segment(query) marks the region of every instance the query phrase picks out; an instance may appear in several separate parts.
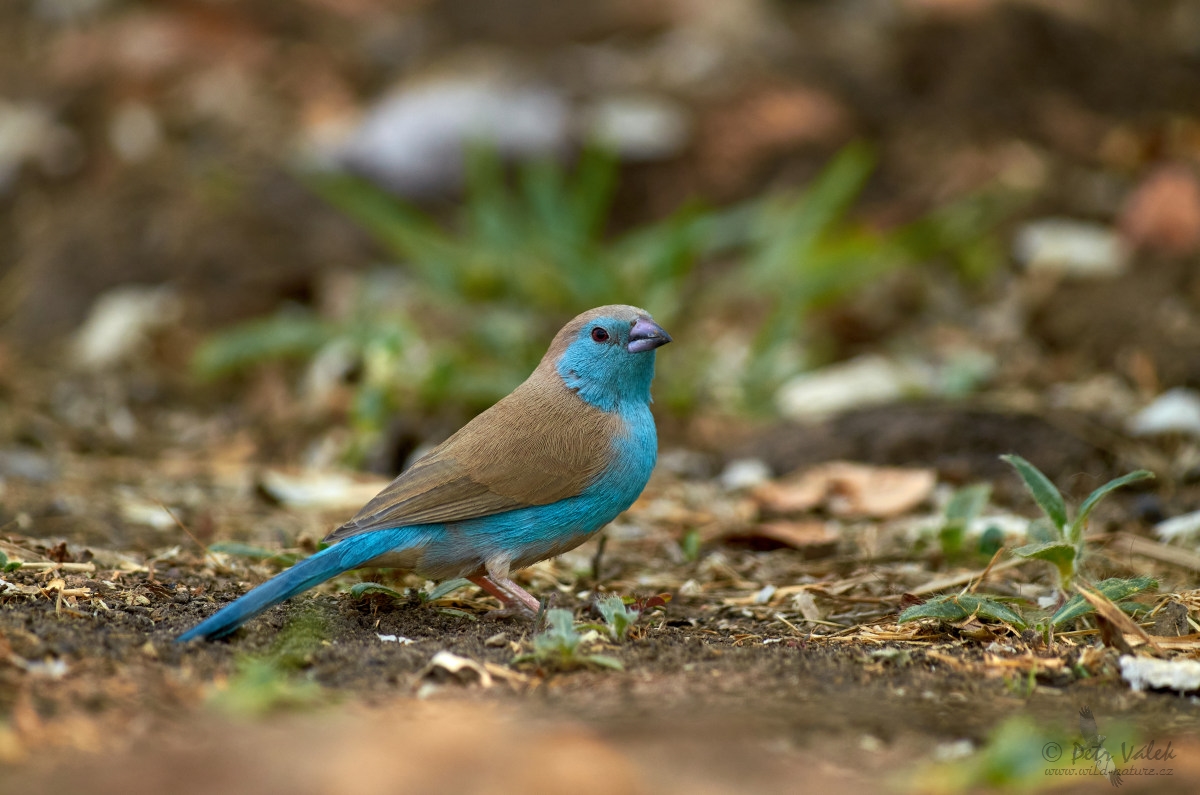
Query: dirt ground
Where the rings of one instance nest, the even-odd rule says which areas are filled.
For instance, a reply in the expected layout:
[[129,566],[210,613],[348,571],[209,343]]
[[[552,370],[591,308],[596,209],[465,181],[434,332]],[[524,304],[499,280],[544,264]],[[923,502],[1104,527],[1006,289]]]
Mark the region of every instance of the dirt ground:
[[[1171,782],[1128,775],[1130,790],[1188,792],[1200,781],[1200,716],[1193,699],[1166,692],[1133,693],[1118,674],[1117,651],[1100,646],[1094,632],[1045,643],[999,628],[983,637],[936,622],[895,625],[901,594],[939,576],[937,560],[911,550],[911,535],[894,523],[848,526],[834,548],[791,548],[746,535],[739,502],[703,475],[659,471],[643,499],[609,533],[594,581],[596,542],[524,573],[527,588],[586,619],[595,589],[639,596],[673,593],[667,606],[648,610],[626,642],[593,647],[621,661],[624,671],[513,663],[533,633],[528,620],[491,617],[495,603],[470,587],[426,605],[414,595],[352,597],[344,587],[365,577],[401,590],[424,585],[380,572],[351,575],[264,614],[227,641],[175,644],[174,637],[285,564],[203,552],[195,536],[217,526],[221,537],[279,550],[279,538],[314,540],[344,517],[344,510],[280,505],[264,487],[268,468],[245,458],[219,435],[207,451],[166,447],[151,459],[89,451],[25,460],[27,481],[9,480],[5,504],[27,521],[54,523],[56,544],[24,536],[11,522],[0,545],[12,557],[47,564],[4,574],[9,590],[0,600],[0,637],[8,664],[0,666],[0,709],[11,718],[0,738],[8,773],[0,781],[0,793],[64,785],[98,792],[339,791],[346,775],[371,791],[394,791],[396,781],[440,791],[787,792],[834,785],[868,793],[885,785],[931,792],[943,787],[929,766],[959,747],[986,748],[998,726],[1020,715],[1042,730],[1071,736],[1076,713],[1085,704],[1106,721],[1175,748]],[[884,422],[900,438],[907,422],[926,444],[953,454],[961,410],[932,407],[872,411],[840,424],[842,443],[865,446]],[[1052,433],[1036,433],[1049,446],[1029,451],[1063,482],[1105,456],[1075,436],[1073,449]],[[765,584],[813,583],[827,623],[810,623],[787,597],[760,598]],[[995,436],[972,440],[984,468],[1031,420],[988,414]],[[1134,530],[1145,493],[1114,501],[1103,518],[1108,530]],[[484,667],[487,676],[430,669],[433,656],[444,650]],[[130,522],[131,510],[176,504],[181,524]],[[693,561],[680,556],[680,530],[693,524],[709,528]],[[1194,573],[1160,565],[1164,592],[1184,589]],[[240,667],[255,659],[285,661],[257,682]],[[1005,573],[1001,585],[1045,579],[1036,565]],[[1146,573],[1154,565],[1118,556],[1102,566]],[[786,436],[812,432],[785,426],[772,434],[785,449]],[[947,467],[959,477],[977,474],[956,458]]]

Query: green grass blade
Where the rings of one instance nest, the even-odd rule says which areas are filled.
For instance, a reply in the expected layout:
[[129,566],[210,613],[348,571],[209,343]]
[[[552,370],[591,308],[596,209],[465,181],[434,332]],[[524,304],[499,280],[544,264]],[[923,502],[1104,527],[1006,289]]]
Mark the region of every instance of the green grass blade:
[[316,318],[300,313],[281,313],[272,317],[246,323],[218,333],[204,342],[193,356],[191,367],[196,376],[205,380],[223,377],[264,362],[309,356],[333,338],[334,330]]

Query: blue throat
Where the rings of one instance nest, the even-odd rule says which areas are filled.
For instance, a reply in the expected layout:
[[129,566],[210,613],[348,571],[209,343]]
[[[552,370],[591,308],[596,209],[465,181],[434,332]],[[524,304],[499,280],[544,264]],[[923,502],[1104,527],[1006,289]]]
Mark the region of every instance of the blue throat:
[[605,411],[620,411],[631,405],[648,405],[652,400],[650,391],[655,369],[655,351],[630,353],[621,346],[610,346],[600,355],[579,349],[579,343],[575,343],[563,353],[556,365],[557,371],[566,385],[588,403]]

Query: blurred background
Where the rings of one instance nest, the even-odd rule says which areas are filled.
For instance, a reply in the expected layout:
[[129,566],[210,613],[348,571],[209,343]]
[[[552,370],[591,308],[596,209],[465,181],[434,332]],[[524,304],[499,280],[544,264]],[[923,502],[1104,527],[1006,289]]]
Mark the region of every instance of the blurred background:
[[1123,419],[1167,389],[1200,383],[1200,278],[1195,267],[1200,238],[1200,6],[1192,2],[947,0],[566,2],[311,0],[297,2],[22,0],[0,8],[0,378],[37,387],[89,444],[128,449],[167,429],[156,411],[175,402],[225,401],[241,416],[289,429],[259,440],[264,454],[395,471],[415,447],[446,432],[520,383],[562,321],[591,306],[622,301],[647,307],[680,342],[661,357],[657,407],[670,436],[710,447],[740,422],[825,415],[871,403],[990,394],[1008,405],[1076,407]]

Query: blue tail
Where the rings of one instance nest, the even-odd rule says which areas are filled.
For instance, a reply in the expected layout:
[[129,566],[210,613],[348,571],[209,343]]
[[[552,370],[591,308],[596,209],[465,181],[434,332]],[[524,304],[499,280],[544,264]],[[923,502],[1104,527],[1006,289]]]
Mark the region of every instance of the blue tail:
[[234,601],[177,638],[177,642],[185,642],[197,638],[214,639],[230,634],[247,621],[271,607],[343,572],[363,565],[386,552],[411,546],[415,539],[403,529],[377,531],[347,538],[297,563],[287,570]]

